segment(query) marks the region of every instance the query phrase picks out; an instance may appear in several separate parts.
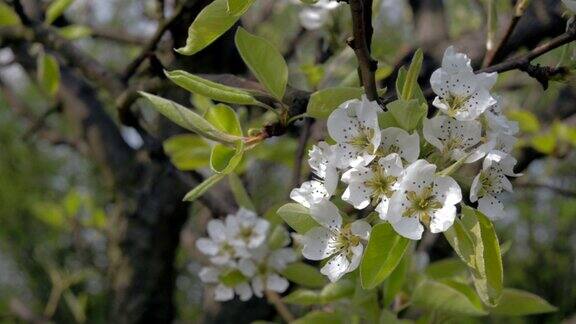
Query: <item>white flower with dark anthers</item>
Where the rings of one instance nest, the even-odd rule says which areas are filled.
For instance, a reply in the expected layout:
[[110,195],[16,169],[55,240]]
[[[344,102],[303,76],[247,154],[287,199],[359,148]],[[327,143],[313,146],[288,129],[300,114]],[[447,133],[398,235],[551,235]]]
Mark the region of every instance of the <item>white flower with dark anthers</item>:
[[398,181],[404,171],[400,155],[393,153],[374,161],[366,167],[360,165],[347,171],[343,174],[342,181],[348,184],[348,186],[343,194],[342,199],[351,204],[357,209],[364,209],[371,203],[376,206],[376,210],[383,218],[388,210],[389,199],[397,188]]
[[510,121],[502,112],[501,103],[501,99],[497,97],[497,103],[490,107],[483,115],[486,118],[484,119],[488,132],[501,133],[507,135],[514,135],[519,132],[519,127],[517,121]]
[[493,220],[502,218],[505,213],[503,204],[498,197],[504,190],[512,193],[512,185],[507,176],[512,176],[516,177],[522,175],[514,173],[513,169],[516,163],[515,159],[506,153],[498,151],[493,151],[487,155],[483,162],[483,166],[481,171],[473,180],[470,192],[470,201],[474,202],[478,201],[478,209],[488,217]]
[[418,159],[420,152],[420,139],[417,132],[410,134],[401,128],[393,127],[389,127],[381,131],[381,143],[378,149],[377,154],[380,156],[386,156],[392,153],[397,153],[405,161],[411,163]]
[[209,238],[200,238],[196,241],[196,245],[199,251],[210,257],[211,262],[217,265],[224,265],[232,262],[235,257],[245,257],[249,255],[247,250],[243,247],[232,244],[232,240],[228,234],[230,233],[222,220],[211,220],[207,225],[207,231],[209,235]]
[[270,225],[268,221],[262,218],[260,218],[253,212],[244,208],[240,208],[236,214],[227,216],[226,221],[226,226],[230,239],[231,244],[240,247],[245,247],[251,249],[258,247],[265,242],[267,233]]
[[231,272],[236,272],[236,276],[242,277],[242,274],[237,269],[233,268],[205,267],[200,270],[199,277],[202,282],[216,285],[214,292],[215,296],[214,297],[216,301],[227,301],[233,299],[236,293],[242,301],[247,301],[252,297],[253,293],[248,280],[233,284],[224,282],[223,277],[224,277]]
[[239,270],[247,277],[252,278],[251,283],[254,294],[258,297],[262,297],[265,290],[269,290],[281,293],[285,292],[290,283],[283,277],[278,274],[285,269],[288,264],[293,262],[297,259],[293,250],[289,248],[283,248],[271,251],[264,245],[251,252],[252,256],[248,259],[242,259],[239,263]]
[[301,187],[293,189],[290,194],[290,198],[300,204],[307,208],[310,208],[310,206],[330,197],[323,183],[317,180],[313,180],[302,183]]
[[452,177],[435,175],[436,166],[424,160],[417,160],[407,168],[397,190],[393,195],[389,204],[389,208],[386,218],[400,235],[413,240],[420,239],[424,230],[422,223],[428,226],[432,233],[443,232],[453,225],[456,214],[456,205],[462,200],[461,189]]
[[368,239],[371,227],[368,223],[362,220],[358,220],[350,224],[342,225],[342,218],[336,206],[328,200],[325,200],[312,206],[310,210],[312,216],[321,226],[313,228],[306,233],[304,239],[304,245],[302,251],[304,257],[311,260],[321,260],[330,258],[321,270],[321,273],[327,276],[332,283],[339,280],[343,275],[356,269],[360,262],[364,248],[363,242]]
[[437,95],[432,104],[445,113],[454,118],[467,121],[475,119],[496,102],[489,92],[490,88],[496,83],[497,73],[485,73],[475,74],[472,69],[469,58],[464,54],[455,52],[454,48],[450,46],[445,51],[442,63],[442,67],[433,72],[430,81],[433,91]]
[[334,150],[338,163],[338,167],[345,168],[359,164],[367,165],[374,158],[381,141],[381,134],[378,123],[378,118],[377,113],[382,110],[379,105],[374,101],[369,101],[364,95],[361,100],[356,99],[347,101],[341,105],[330,114],[327,123],[328,133],[337,143]]
[[312,147],[312,148],[309,152],[309,164],[315,175],[322,180],[327,193],[331,196],[336,189],[338,182],[337,159],[335,152],[335,146],[331,146],[325,142],[322,141]]
[[482,158],[486,154],[481,151],[476,149],[481,140],[482,127],[479,121],[461,121],[442,114],[431,119],[424,119],[423,124],[423,133],[427,142],[431,144],[439,150],[441,155],[445,157],[449,157],[453,160],[457,161],[467,156],[464,163],[472,163]]

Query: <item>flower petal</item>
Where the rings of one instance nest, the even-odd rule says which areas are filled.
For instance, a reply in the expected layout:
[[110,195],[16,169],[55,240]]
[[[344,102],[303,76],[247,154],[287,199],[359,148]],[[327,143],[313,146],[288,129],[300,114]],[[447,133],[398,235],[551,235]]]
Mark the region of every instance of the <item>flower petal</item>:
[[435,177],[434,182],[434,194],[439,201],[444,205],[454,205],[458,203],[462,200],[462,196],[461,189],[457,182],[453,178],[446,176],[441,177]]
[[500,200],[495,197],[491,195],[486,195],[478,200],[478,210],[485,214],[489,219],[494,220],[502,219],[505,215],[504,204]]
[[227,301],[233,299],[234,295],[234,291],[233,289],[222,284],[218,284],[220,285],[217,285],[214,292],[215,294],[215,300],[218,301]]
[[305,233],[303,245],[302,254],[306,259],[313,260],[320,260],[324,259],[328,257],[336,252],[336,250],[332,243],[335,239],[331,231],[326,228],[322,227],[316,227]]
[[350,226],[351,233],[365,240],[367,240],[369,237],[371,231],[371,227],[369,223],[363,220],[355,220]]
[[430,224],[430,232],[435,233],[444,232],[453,225],[454,220],[456,216],[456,207],[453,205],[445,205],[444,207],[435,211],[432,217]]
[[275,273],[272,273],[267,275],[267,289],[280,293],[281,293],[285,292],[289,285],[289,282],[284,278]]
[[245,301],[249,300],[252,296],[253,295],[252,290],[249,284],[245,282],[239,284],[234,287],[234,291],[238,294],[241,301]]
[[324,199],[310,207],[310,211],[312,218],[316,220],[321,225],[332,230],[337,230],[341,228],[342,222],[342,218],[337,207],[331,201]]
[[333,257],[321,268],[320,272],[328,277],[331,282],[335,282],[339,280],[347,271],[350,265],[350,261],[346,257],[345,253],[343,252],[338,254]]
[[218,244],[210,239],[204,238],[199,238],[196,242],[196,246],[198,250],[204,254],[209,256],[213,256],[217,254],[219,250],[219,244]]
[[416,217],[400,217],[398,221],[391,224],[397,233],[409,239],[413,240],[417,240],[421,239],[424,228],[423,226]]
[[210,237],[211,238],[216,242],[221,242],[226,240],[226,231],[227,233],[226,227],[222,221],[217,219],[212,219],[214,220],[209,221],[207,225],[207,231]]

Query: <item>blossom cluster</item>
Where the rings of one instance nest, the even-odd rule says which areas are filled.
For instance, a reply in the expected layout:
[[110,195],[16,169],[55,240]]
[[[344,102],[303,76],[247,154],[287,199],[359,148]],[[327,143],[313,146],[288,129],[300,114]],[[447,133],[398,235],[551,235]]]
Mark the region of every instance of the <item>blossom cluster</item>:
[[291,243],[288,234],[278,248],[272,248],[269,244],[270,223],[265,219],[259,217],[252,211],[242,208],[236,214],[228,215],[225,220],[213,219],[207,225],[208,238],[199,238],[196,242],[197,249],[208,257],[211,265],[201,269],[199,276],[202,282],[215,285],[215,300],[220,301],[231,300],[236,293],[243,302],[254,296],[262,297],[265,290],[269,290],[281,293],[288,288],[289,282],[279,274],[288,264],[296,260],[296,256],[292,248],[285,248]]
[[[338,199],[358,210],[374,210],[382,221],[388,221],[398,234],[413,240],[420,239],[426,226],[433,233],[443,232],[452,226],[457,214],[457,206],[462,200],[461,184],[470,189],[469,201],[478,203],[478,209],[493,220],[504,216],[504,206],[500,198],[503,191],[512,191],[512,186],[507,177],[519,176],[512,171],[516,161],[511,154],[519,126],[502,115],[501,100],[490,92],[497,79],[497,73],[474,73],[469,58],[450,47],[444,53],[442,66],[431,75],[430,83],[436,96],[433,102],[435,115],[422,121],[421,126],[410,132],[398,127],[380,128],[378,116],[384,112],[378,103],[365,98],[346,101],[333,111],[327,121],[328,134],[334,142],[319,142],[309,151],[309,163],[314,175],[313,179],[292,190],[291,198],[309,209],[312,217],[320,225],[306,233],[303,240],[303,257],[313,260],[329,259],[321,270],[332,282],[358,267],[371,227],[364,219],[345,224],[338,206]],[[450,175],[464,165],[482,164],[480,170],[469,184],[465,179],[457,181]]]

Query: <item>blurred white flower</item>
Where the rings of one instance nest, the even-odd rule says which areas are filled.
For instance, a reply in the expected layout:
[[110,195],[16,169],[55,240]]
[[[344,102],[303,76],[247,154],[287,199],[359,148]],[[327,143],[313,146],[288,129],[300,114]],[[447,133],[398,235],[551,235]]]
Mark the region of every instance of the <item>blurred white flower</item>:
[[504,152],[494,151],[487,155],[483,162],[483,166],[481,171],[473,180],[470,192],[470,200],[474,202],[478,201],[478,209],[488,217],[493,220],[500,219],[505,215],[504,206],[501,200],[497,197],[505,190],[512,193],[512,185],[507,176],[519,176],[522,174],[515,174],[513,170],[517,160]]
[[454,48],[451,46],[445,50],[441,68],[433,72],[430,81],[433,91],[437,95],[432,104],[451,117],[465,121],[474,120],[484,112],[488,108],[497,102],[491,95],[489,91],[497,80],[497,73],[485,73],[475,74],[470,64],[470,59],[464,54],[455,52]]
[[350,203],[357,209],[364,209],[372,202],[380,216],[384,218],[388,210],[389,199],[397,188],[399,179],[403,172],[402,162],[398,154],[393,153],[374,161],[367,167],[359,165],[345,172],[341,180],[349,185],[343,194],[342,199]]
[[327,125],[329,135],[337,142],[335,152],[339,167],[343,168],[360,164],[366,165],[372,161],[381,142],[381,134],[378,123],[378,117],[377,113],[381,110],[380,106],[374,101],[369,101],[364,95],[361,100],[356,99],[345,102],[332,112],[328,118]]
[[248,256],[248,251],[244,248],[240,246],[236,246],[232,244],[232,241],[228,234],[229,233],[223,221],[216,219],[210,221],[207,226],[207,231],[209,235],[209,238],[200,238],[196,241],[196,245],[199,251],[208,256],[210,256],[210,261],[217,265],[224,265],[230,263],[236,257]]
[[[242,278],[242,274],[238,270],[234,268],[205,267],[200,270],[199,277],[203,283],[215,284],[214,297],[216,301],[227,301],[232,299],[236,293],[242,301],[248,301],[253,295],[251,287],[246,280]],[[232,280],[227,280],[227,278],[234,279]]]
[[264,290],[269,290],[281,293],[285,292],[289,285],[288,280],[281,276],[279,272],[283,271],[288,264],[296,261],[296,256],[293,250],[289,248],[283,248],[272,251],[271,252],[267,246],[263,245],[257,249],[252,251],[250,259],[242,259],[239,263],[239,268],[242,273],[251,279],[251,285],[255,295],[262,298]]
[[360,262],[363,252],[363,241],[368,239],[371,227],[368,223],[362,220],[358,220],[350,224],[342,225],[342,218],[339,213],[338,209],[331,201],[325,200],[311,207],[311,216],[321,225],[312,229],[305,234],[302,253],[305,258],[312,260],[321,260],[330,258],[326,264],[321,268],[321,273],[327,276],[330,281],[334,282],[340,279],[343,275],[356,269]]
[[305,29],[311,30],[315,30],[319,29],[327,23],[330,16],[330,12],[335,9],[339,7],[338,1],[332,0],[321,0],[309,5],[303,4],[300,0],[296,0],[292,2],[295,2],[304,6],[299,13],[299,17],[300,23]]
[[456,213],[455,205],[461,201],[461,189],[455,180],[450,177],[436,175],[436,166],[424,160],[418,160],[407,167],[398,189],[393,195],[389,204],[389,209],[386,218],[399,234],[410,239],[417,240],[421,238],[424,229],[422,223],[429,226],[431,232],[435,233],[442,232],[452,226]]
[[467,156],[465,163],[472,163],[482,158],[485,154],[483,151],[477,150],[477,144],[479,144],[481,139],[482,127],[479,121],[460,121],[445,115],[439,115],[431,119],[424,119],[423,126],[423,132],[425,140],[438,149],[443,157],[449,157],[453,160],[457,161]]
[[236,214],[227,216],[226,221],[226,229],[229,233],[231,244],[240,247],[245,247],[251,249],[258,247],[265,242],[267,233],[270,225],[268,221],[262,218],[260,218],[253,212],[244,208],[240,208]]

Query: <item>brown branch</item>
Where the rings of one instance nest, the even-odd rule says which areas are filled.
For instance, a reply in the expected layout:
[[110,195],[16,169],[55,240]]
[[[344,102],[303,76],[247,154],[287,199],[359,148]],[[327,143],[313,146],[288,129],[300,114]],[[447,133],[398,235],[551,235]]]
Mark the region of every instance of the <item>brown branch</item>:
[[142,46],[146,45],[146,40],[139,36],[133,35],[128,34],[124,31],[107,28],[89,27],[91,31],[91,37],[93,38],[106,40],[111,41],[118,43],[123,44],[138,46]]
[[485,56],[483,67],[487,67],[499,62],[502,58],[502,50],[507,43],[514,31],[518,23],[524,14],[528,5],[529,1],[527,0],[519,0],[516,4],[514,10],[514,15],[510,21],[502,39],[500,41],[497,46],[488,50]]
[[140,53],[126,68],[122,74],[122,81],[127,82],[136,72],[140,66],[157,48],[160,41],[168,29],[180,18],[184,11],[185,6],[181,6],[174,15],[170,18],[161,22],[158,28],[155,33]]
[[292,179],[292,183],[291,188],[295,188],[299,186],[301,182],[302,172],[302,167],[307,145],[311,132],[311,127],[314,119],[305,118],[303,122],[296,152],[293,170]]
[[359,75],[367,96],[368,100],[377,100],[378,98],[375,76],[375,72],[377,68],[377,62],[371,57],[370,50],[371,39],[373,30],[371,25],[372,5],[371,7],[372,0],[349,0],[352,17],[353,38],[348,39],[348,44],[354,51],[358,61],[359,69]]
[[282,301],[280,297],[276,292],[266,289],[265,292],[266,297],[269,302],[273,304],[276,309],[278,313],[286,323],[289,323],[295,320],[295,319],[291,312],[290,311]]

